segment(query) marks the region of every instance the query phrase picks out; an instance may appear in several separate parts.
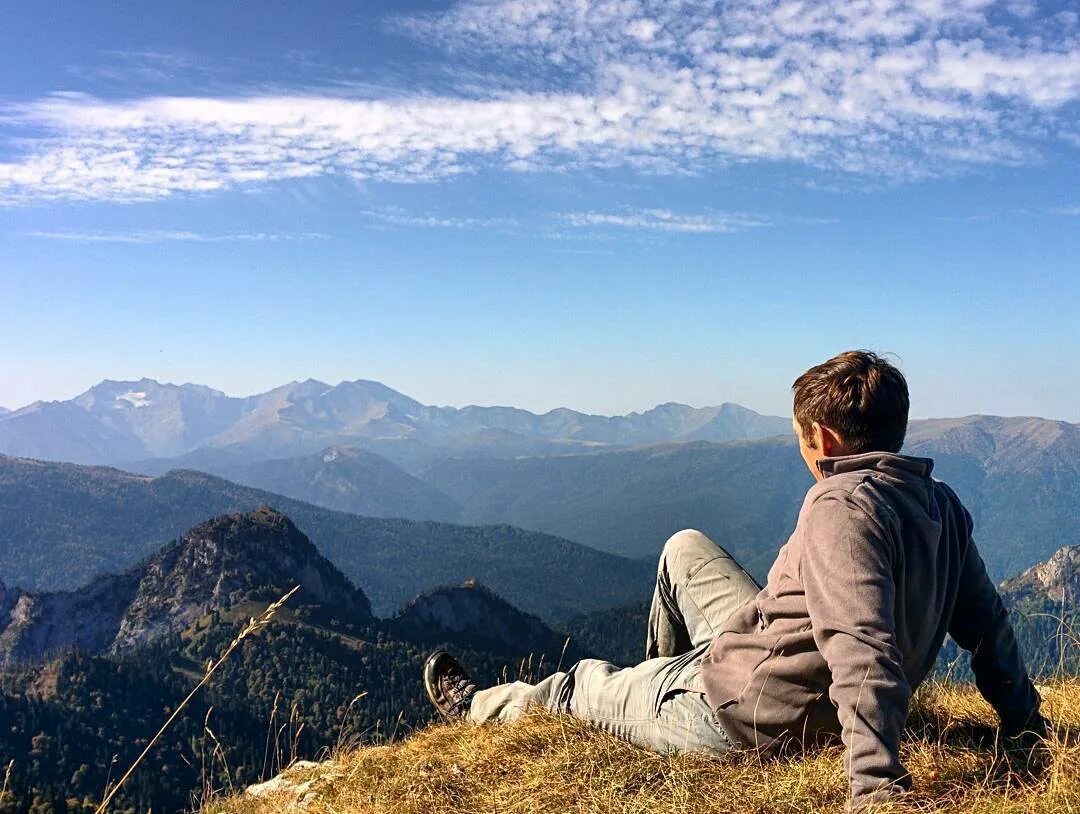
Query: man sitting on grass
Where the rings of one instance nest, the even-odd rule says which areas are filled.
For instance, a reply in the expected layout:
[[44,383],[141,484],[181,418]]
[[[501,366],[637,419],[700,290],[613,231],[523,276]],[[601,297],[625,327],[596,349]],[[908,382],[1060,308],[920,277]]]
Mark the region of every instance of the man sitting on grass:
[[661,553],[647,636],[646,661],[626,669],[588,658],[533,685],[516,682],[478,691],[464,669],[444,650],[430,655],[423,672],[431,702],[447,717],[462,717],[474,723],[514,720],[532,706],[572,714],[646,749],[720,754],[743,747],[769,752],[842,738],[853,808],[895,797],[910,789],[910,778],[899,758],[899,745],[911,695],[933,667],[946,633],[972,654],[971,664],[979,690],[999,713],[1005,736],[1045,732],[1037,694],[1027,674],[1005,608],[972,540],[972,519],[950,487],[931,477],[932,460],[899,455],[907,429],[909,398],[902,372],[874,353],[850,350],[808,370],[794,382],[794,429],[801,454],[816,482],[805,497],[794,532],[779,553],[763,589],[723,550],[699,531],[683,530],[668,540]]

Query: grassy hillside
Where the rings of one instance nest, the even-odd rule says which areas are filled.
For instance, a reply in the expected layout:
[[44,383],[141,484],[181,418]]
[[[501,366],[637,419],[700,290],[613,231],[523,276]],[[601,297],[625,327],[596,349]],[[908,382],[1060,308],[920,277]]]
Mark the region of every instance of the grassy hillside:
[[[202,805],[206,814],[259,814],[282,811],[300,795],[312,814],[527,814],[574,812],[581,814],[733,814],[842,811],[848,795],[840,749],[833,748],[785,761],[762,761],[750,754],[735,754],[719,760],[690,756],[659,756],[639,750],[565,717],[536,714],[514,725],[481,727],[434,725],[397,744],[342,752],[329,764],[294,769],[280,789],[260,797],[237,795],[217,797]],[[1048,813],[1080,811],[1080,682],[1072,678],[1044,688],[1044,708],[1060,730],[1040,761],[1003,758],[993,746],[993,714],[970,687],[926,687],[916,696],[902,758],[914,777],[914,791],[902,811]]]

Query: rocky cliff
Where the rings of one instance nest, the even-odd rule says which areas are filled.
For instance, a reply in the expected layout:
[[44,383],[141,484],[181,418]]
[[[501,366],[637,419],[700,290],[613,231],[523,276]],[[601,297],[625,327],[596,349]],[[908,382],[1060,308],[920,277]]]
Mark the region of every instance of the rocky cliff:
[[299,600],[331,607],[343,618],[359,621],[371,620],[370,605],[365,595],[349,582],[284,515],[265,506],[248,513],[221,516],[197,526],[147,560],[121,574],[102,577],[72,592],[30,593],[0,589],[0,668],[36,661],[73,649],[88,653],[119,652],[143,645],[186,627],[211,609],[223,610],[252,595],[271,599],[300,584]]

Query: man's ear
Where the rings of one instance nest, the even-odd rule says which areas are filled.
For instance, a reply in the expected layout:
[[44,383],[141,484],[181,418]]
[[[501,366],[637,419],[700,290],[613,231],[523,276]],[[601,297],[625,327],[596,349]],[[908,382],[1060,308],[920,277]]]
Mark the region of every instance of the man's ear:
[[844,445],[838,434],[830,428],[815,423],[814,428],[815,440],[824,457],[829,457],[843,454]]

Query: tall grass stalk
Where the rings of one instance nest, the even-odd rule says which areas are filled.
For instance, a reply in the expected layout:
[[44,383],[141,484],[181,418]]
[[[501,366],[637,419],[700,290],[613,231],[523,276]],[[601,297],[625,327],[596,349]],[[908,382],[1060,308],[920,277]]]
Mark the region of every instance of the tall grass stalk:
[[15,762],[12,758],[7,765],[2,788],[0,788],[0,804],[1,806],[7,794],[10,784],[11,776]]
[[245,639],[259,631],[269,623],[277,611],[299,590],[300,586],[296,585],[283,596],[271,604],[257,617],[251,617],[246,625],[232,641],[218,659],[209,661],[203,677],[181,702],[150,740],[144,749],[112,788],[108,789],[102,801],[95,810],[94,814],[104,814],[113,799],[162,736],[179,716],[201,688],[207,684],[215,672],[232,654]]

